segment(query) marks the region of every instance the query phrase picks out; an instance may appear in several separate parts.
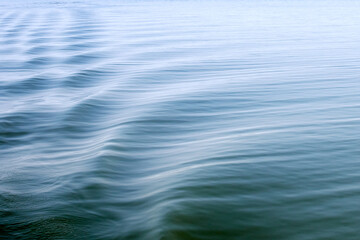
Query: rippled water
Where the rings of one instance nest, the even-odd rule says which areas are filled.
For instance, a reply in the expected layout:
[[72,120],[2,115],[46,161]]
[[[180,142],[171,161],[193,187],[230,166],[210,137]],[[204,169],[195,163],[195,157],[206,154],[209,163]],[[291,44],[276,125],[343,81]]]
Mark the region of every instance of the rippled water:
[[360,66],[360,4],[355,1],[249,1],[165,1],[99,1],[40,1],[11,0],[0,3],[0,239],[60,239],[179,240],[185,239],[214,240],[256,240],[359,239],[360,217],[360,148]]

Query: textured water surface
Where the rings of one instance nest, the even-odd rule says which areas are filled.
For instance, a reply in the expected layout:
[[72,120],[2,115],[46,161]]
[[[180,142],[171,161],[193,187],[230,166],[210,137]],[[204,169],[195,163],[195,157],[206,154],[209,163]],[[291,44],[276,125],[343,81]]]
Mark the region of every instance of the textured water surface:
[[0,239],[13,239],[216,240],[321,240],[359,240],[360,218],[360,81],[360,4],[355,1],[249,1],[124,1],[67,1],[13,0],[0,3]]

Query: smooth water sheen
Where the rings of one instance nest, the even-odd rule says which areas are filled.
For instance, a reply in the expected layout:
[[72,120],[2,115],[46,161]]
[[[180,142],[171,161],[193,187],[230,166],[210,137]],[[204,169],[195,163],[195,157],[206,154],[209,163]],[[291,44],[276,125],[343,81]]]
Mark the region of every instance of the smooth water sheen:
[[360,134],[360,2],[346,0],[312,1],[193,0],[183,1],[98,0],[90,1],[13,0],[0,2],[0,239],[193,240],[355,240],[360,239]]

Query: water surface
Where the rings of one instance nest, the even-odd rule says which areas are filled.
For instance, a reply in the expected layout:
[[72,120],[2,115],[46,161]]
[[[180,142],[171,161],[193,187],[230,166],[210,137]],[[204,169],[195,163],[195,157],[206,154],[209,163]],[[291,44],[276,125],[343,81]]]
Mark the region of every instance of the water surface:
[[359,239],[360,219],[360,160],[360,82],[360,30],[360,4],[355,1],[249,1],[165,1],[99,1],[35,1],[13,0],[0,3],[0,239],[37,239],[200,240],[259,240],[320,240]]

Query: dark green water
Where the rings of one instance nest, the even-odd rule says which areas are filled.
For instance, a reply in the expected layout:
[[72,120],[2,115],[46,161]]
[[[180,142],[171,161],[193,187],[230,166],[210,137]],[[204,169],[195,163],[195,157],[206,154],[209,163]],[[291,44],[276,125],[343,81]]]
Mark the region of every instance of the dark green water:
[[14,0],[0,3],[0,239],[8,240],[15,239],[196,240],[359,240],[360,223],[360,66],[360,2],[332,0],[326,1],[219,1],[114,1],[66,1]]

